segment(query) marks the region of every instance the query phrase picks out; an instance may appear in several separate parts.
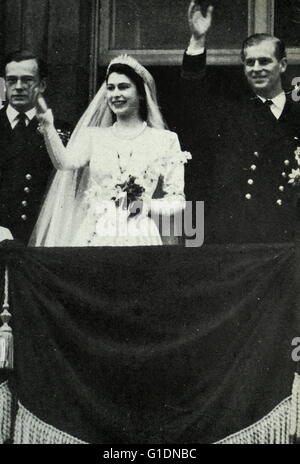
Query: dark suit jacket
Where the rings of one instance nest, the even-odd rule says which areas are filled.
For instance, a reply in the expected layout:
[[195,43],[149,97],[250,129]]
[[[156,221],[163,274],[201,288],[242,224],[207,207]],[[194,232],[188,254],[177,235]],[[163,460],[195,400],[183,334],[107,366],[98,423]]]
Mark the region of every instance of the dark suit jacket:
[[216,98],[214,94],[206,90],[204,73],[205,65],[205,55],[190,57],[185,55],[183,65],[183,82],[184,90],[183,111],[184,121],[191,121],[190,112],[194,124],[185,127],[182,135],[183,145],[192,151],[193,160],[187,169],[186,180],[187,199],[206,201],[205,242],[229,243],[278,242],[294,240],[297,217],[297,191],[288,183],[290,170],[297,167],[294,151],[300,144],[300,105],[292,101],[291,94],[287,94],[287,101],[283,112],[278,121],[255,95],[234,97],[230,95]]
[[24,137],[17,136],[13,131],[7,118],[5,109],[1,109],[0,114],[0,225],[11,230],[14,237],[26,244],[28,241],[37,219],[40,208],[53,168],[44,143],[43,135],[37,130],[38,122],[34,117],[26,129],[26,133]]

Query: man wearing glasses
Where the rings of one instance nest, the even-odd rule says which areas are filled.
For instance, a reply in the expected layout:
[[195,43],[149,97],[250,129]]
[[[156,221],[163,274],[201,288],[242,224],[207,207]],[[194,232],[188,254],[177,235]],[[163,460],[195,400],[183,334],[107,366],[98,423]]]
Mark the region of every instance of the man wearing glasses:
[[[35,224],[48,182],[52,167],[42,136],[38,128],[34,105],[35,88],[42,94],[46,88],[47,66],[39,57],[28,51],[21,50],[11,54],[5,59],[3,72],[5,80],[7,105],[0,110],[0,226],[9,230],[13,237],[27,244]],[[66,142],[69,134],[63,130],[58,130],[62,136],[64,142]]]

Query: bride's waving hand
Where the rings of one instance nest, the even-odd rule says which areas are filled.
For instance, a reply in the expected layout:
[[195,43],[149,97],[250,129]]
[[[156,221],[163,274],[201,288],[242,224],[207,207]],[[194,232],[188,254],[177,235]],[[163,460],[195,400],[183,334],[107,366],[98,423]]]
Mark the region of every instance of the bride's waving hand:
[[[52,161],[58,172],[50,189],[30,244],[49,246],[118,246],[161,245],[162,242],[154,216],[165,215],[169,216],[182,210],[185,205],[184,188],[184,165],[188,158],[187,154],[181,152],[177,135],[167,130],[157,103],[155,83],[150,73],[131,56],[123,55],[110,62],[105,80],[75,128],[67,147],[64,147],[55,129],[53,115],[42,96],[36,93],[36,108],[41,129]],[[161,198],[152,199],[159,182],[163,182]]]

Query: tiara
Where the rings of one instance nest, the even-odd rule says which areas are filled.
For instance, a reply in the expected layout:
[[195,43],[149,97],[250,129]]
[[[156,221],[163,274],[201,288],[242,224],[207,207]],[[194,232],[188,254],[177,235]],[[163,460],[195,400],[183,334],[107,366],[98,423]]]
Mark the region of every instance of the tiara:
[[152,76],[148,70],[143,66],[134,58],[133,57],[126,54],[124,54],[116,57],[111,60],[107,69],[107,74],[109,73],[110,67],[114,64],[124,64],[132,68],[143,80],[150,88],[151,90],[154,86],[154,80]]

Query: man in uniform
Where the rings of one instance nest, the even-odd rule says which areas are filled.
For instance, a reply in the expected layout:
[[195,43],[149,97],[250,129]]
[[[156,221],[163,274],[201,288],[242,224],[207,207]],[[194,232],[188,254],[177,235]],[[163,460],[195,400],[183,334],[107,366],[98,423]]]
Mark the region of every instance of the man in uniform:
[[282,76],[287,67],[287,59],[284,45],[281,40],[266,34],[255,34],[244,41],[241,54],[244,72],[252,94],[235,96],[230,92],[221,96],[217,89],[210,89],[205,80],[205,70],[206,52],[205,48],[206,34],[210,28],[213,10],[211,5],[204,14],[198,3],[192,1],[189,10],[189,21],[192,34],[190,44],[183,58],[184,111],[185,121],[189,121],[189,127],[185,128],[184,144],[193,153],[193,160],[187,172],[186,186],[188,199],[206,201],[205,205],[207,210],[205,228],[206,242],[228,243],[279,242],[293,240],[295,231],[297,191],[290,175],[297,166],[296,152],[300,142],[300,105],[293,101],[293,92],[285,93],[282,87]]
[[[9,231],[2,230],[4,239],[10,235],[26,244],[29,239],[37,218],[53,167],[47,152],[43,137],[39,130],[34,105],[34,89],[37,88],[41,94],[46,88],[47,67],[41,59],[29,51],[22,50],[13,53],[6,58],[4,64],[4,73],[6,89],[7,105],[0,110],[0,226]],[[69,135],[64,125],[58,131],[66,143]]]

